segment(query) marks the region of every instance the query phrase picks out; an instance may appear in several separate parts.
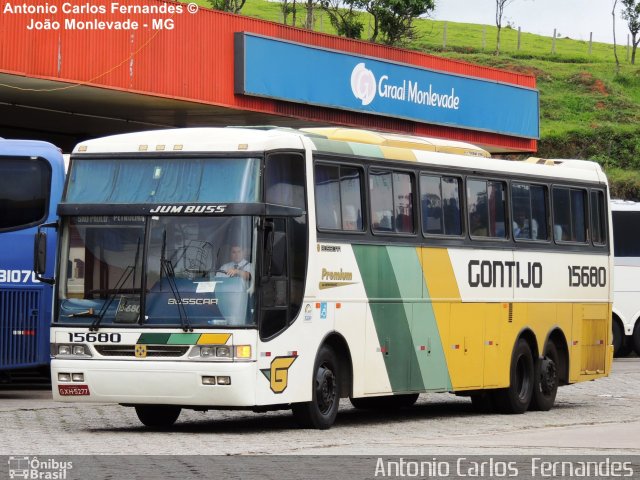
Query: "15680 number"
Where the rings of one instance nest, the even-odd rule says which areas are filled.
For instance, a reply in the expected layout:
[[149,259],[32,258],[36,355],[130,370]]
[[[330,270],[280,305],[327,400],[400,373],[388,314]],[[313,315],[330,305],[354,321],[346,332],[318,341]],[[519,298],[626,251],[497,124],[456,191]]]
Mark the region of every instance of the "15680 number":
[[105,333],[107,332],[93,333],[69,332],[69,342],[88,343],[121,343],[121,333]]
[[568,266],[569,274],[569,287],[605,287],[607,280],[607,272],[604,267],[586,266],[579,266],[576,265],[572,266]]

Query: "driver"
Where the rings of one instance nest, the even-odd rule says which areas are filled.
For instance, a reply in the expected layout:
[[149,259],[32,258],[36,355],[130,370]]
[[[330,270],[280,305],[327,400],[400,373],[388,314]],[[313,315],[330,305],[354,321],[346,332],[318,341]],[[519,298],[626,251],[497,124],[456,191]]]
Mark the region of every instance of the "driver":
[[233,245],[231,248],[230,255],[231,261],[221,266],[216,273],[216,277],[239,277],[246,281],[251,281],[251,274],[250,272],[252,267],[250,262],[245,258],[246,256],[244,249],[238,245]]

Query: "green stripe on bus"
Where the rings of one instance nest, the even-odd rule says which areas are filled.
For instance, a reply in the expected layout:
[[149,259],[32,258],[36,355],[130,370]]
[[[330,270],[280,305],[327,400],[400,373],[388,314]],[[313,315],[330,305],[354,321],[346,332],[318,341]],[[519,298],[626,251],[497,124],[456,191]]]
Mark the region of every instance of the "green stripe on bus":
[[347,142],[338,141],[334,141],[323,138],[313,137],[309,137],[314,144],[317,150],[324,152],[340,154],[353,155],[353,153]]
[[416,363],[411,363],[410,374],[410,389],[419,389],[422,384],[426,390],[447,390],[451,388],[447,365],[438,328],[419,259],[416,248],[388,246],[387,249],[402,298],[410,301],[405,303],[411,333],[413,350],[416,356]]
[[[369,301],[380,348],[387,350],[383,355],[390,383],[394,392],[426,390],[451,390],[451,384],[441,340],[416,250],[410,247],[354,246],[353,248]],[[368,344],[366,348],[374,348]]]
[[[411,365],[417,365],[416,352],[409,347],[413,344],[406,307],[401,300],[401,294],[386,246],[354,246],[353,249],[363,281],[372,314],[380,348],[384,350],[383,356],[391,388],[395,392],[404,392],[414,390],[423,390],[424,386],[421,381],[412,382],[410,372]],[[366,347],[373,348],[373,344]]]
[[171,335],[170,333],[142,333],[136,344],[166,344],[169,339]]
[[195,345],[197,342],[201,334],[185,333],[174,333],[168,338],[167,344],[174,345]]
[[349,142],[349,146],[350,146],[354,154],[367,157],[384,158],[382,151],[379,146],[375,145],[364,144],[352,142]]

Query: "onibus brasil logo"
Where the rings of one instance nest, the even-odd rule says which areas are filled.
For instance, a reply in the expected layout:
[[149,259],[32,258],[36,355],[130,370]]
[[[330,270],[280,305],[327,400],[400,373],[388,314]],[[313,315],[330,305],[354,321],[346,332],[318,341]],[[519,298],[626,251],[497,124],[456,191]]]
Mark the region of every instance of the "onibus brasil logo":
[[351,86],[353,94],[365,106],[370,105],[376,96],[387,99],[443,109],[456,110],[460,108],[461,99],[456,93],[453,87],[445,93],[439,93],[430,83],[427,88],[421,86],[417,80],[408,79],[393,79],[388,75],[381,75],[378,81],[372,71],[366,68],[365,63],[361,62],[354,67],[351,74]]
[[69,461],[60,461],[53,458],[39,459],[38,457],[20,456],[10,456],[8,460],[9,474],[9,479],[16,479],[20,478],[24,479],[43,480],[66,480],[68,477],[68,471],[73,469],[73,462]]

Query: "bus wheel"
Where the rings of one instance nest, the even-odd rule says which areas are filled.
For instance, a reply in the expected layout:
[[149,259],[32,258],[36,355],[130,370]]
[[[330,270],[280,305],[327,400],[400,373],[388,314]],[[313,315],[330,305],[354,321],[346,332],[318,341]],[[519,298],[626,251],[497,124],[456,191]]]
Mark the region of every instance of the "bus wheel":
[[417,400],[420,394],[416,393],[404,394],[384,396],[363,398],[351,398],[350,400],[353,406],[358,409],[380,410],[384,409],[405,408],[411,407]]
[[325,345],[319,351],[315,364],[315,377],[313,382],[312,397],[311,402],[298,403],[292,406],[293,415],[298,424],[304,428],[327,429],[331,427],[335,421],[338,411],[340,396],[340,375],[338,369],[338,362],[334,351],[329,347]]
[[636,323],[633,334],[632,339],[633,343],[633,347],[637,355],[640,356],[640,321],[639,319]]
[[[614,318],[612,324],[612,334],[613,338],[612,342],[614,349],[614,357],[625,357],[631,352],[631,348],[628,344],[624,330],[620,322]],[[634,333],[634,340],[636,335]],[[637,334],[640,336],[640,333]]]
[[137,405],[135,407],[136,413],[139,419],[145,426],[155,428],[167,428],[171,426],[175,423],[181,412],[181,408],[176,406],[162,405]]
[[555,400],[559,383],[558,374],[558,369],[559,361],[557,349],[553,342],[549,342],[546,347],[544,357],[535,361],[535,369],[533,393],[530,410],[547,411],[553,407]]
[[499,411],[503,413],[524,413],[528,408],[532,398],[534,387],[534,365],[531,350],[526,340],[520,338],[513,350],[510,369],[510,384],[508,388],[496,390],[493,394],[494,403]]

